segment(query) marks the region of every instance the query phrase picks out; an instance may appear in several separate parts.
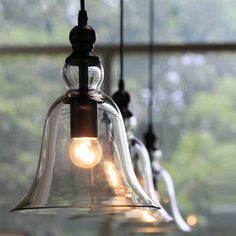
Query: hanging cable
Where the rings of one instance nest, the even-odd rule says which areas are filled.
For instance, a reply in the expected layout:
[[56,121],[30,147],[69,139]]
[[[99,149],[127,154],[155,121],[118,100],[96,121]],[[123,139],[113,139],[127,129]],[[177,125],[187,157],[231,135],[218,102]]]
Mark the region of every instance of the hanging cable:
[[149,81],[148,85],[150,94],[149,95],[148,113],[149,115],[149,126],[153,127],[152,126],[153,118],[153,79],[153,72],[154,52],[153,48],[154,50],[153,44],[154,46],[154,1],[152,0],[150,0],[149,9]]
[[81,10],[85,10],[85,0],[80,0],[80,2]]
[[121,112],[123,116],[123,118],[131,117],[132,115],[128,108],[128,104],[130,103],[130,97],[129,93],[125,90],[124,75],[124,0],[120,0],[120,48],[119,52],[120,60],[120,76],[118,86],[118,91],[115,92],[112,97],[114,101],[115,101]]
[[85,9],[85,0],[80,0],[80,9],[78,19],[78,24],[81,28],[82,27],[84,26],[87,25],[87,19],[88,21],[87,13]]
[[153,81],[154,75],[153,71],[154,57],[154,0],[149,0],[149,47],[148,54],[149,52],[148,71],[149,80],[148,82],[148,86],[150,94],[149,93],[148,110],[148,127],[147,131],[144,135],[145,144],[147,149],[150,153],[157,148],[157,138],[154,132],[153,127],[153,104],[154,96]]
[[124,4],[123,0],[120,0],[120,53],[120,72],[119,89],[121,91],[123,91],[125,87],[124,82],[124,78],[123,80],[124,74]]

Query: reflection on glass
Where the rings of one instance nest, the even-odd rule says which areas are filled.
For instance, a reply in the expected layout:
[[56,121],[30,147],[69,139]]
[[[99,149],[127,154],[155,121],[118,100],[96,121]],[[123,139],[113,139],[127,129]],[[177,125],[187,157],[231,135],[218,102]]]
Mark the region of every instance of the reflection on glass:
[[148,222],[153,223],[157,220],[156,219],[153,213],[152,215],[151,212],[143,210],[142,212],[141,210],[141,214],[144,222]]
[[108,162],[104,163],[105,170],[107,177],[108,183],[115,189],[119,186],[120,182],[119,179],[119,175],[116,169],[115,170],[115,165],[111,162]]

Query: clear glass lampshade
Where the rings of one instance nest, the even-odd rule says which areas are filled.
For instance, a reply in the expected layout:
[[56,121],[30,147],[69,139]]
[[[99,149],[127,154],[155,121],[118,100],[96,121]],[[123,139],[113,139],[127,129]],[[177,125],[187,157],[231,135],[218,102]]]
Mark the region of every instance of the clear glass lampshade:
[[[147,150],[145,146],[138,138],[134,136],[134,130],[135,132],[137,122],[136,121],[136,117],[132,116],[124,119],[127,135],[128,141],[133,167],[140,184],[151,199],[159,204],[158,194],[154,188],[152,171],[151,166],[150,158]],[[144,209],[139,209],[131,210],[126,213],[126,222],[122,224],[122,227],[132,231],[132,229],[135,231],[141,232],[141,230],[150,227],[155,227],[161,232],[170,232],[173,228],[173,220],[171,216],[167,213],[162,206],[161,209],[154,211],[148,211]]]
[[[123,121],[119,110],[113,101],[107,96],[98,90],[103,78],[103,69],[100,64],[88,66],[88,93],[86,98],[89,102],[84,105],[83,100],[81,106],[81,93],[79,89],[79,74],[80,67],[77,65],[66,64],[64,68],[64,76],[68,89],[66,93],[55,101],[49,110],[45,124],[39,163],[37,173],[30,189],[28,192],[13,210],[22,213],[30,212],[39,213],[71,213],[75,214],[102,213],[117,213],[131,209],[148,208],[158,209],[159,205],[148,196],[143,190],[135,176],[131,160]],[[92,129],[93,125],[96,129],[97,137],[92,137],[84,135],[83,137],[72,137],[72,121],[76,129]],[[74,118],[72,112],[73,104],[75,104],[77,110]],[[96,119],[91,121],[92,113]],[[84,123],[80,124],[81,119]]]
[[164,206],[166,207],[173,218],[176,225],[176,230],[181,230],[179,231],[188,233],[192,231],[191,227],[186,223],[181,214],[178,206],[175,191],[174,183],[172,178],[168,171],[166,170],[161,166],[162,152],[159,147],[155,150],[153,150],[149,153],[152,155],[152,168],[154,176],[154,181],[157,186],[156,187],[162,182],[164,184],[167,195],[165,197],[161,195],[161,202],[162,200]]

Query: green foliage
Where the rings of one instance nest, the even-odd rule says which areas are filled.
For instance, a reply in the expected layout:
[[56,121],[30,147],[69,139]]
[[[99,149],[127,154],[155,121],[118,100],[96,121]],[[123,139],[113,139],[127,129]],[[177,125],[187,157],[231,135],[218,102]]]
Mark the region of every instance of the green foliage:
[[[219,183],[223,185],[228,181],[228,176],[234,173],[236,151],[235,144],[236,131],[234,122],[236,118],[235,102],[236,84],[235,79],[230,78],[226,78],[221,81],[215,83],[211,93],[207,92],[200,92],[193,98],[191,103],[185,112],[186,122],[185,130],[179,138],[178,145],[171,159],[171,163],[165,163],[166,168],[170,171],[174,178],[180,204],[184,210],[190,212],[192,211],[201,213],[202,210],[207,211],[212,207],[219,203],[219,198],[216,198],[214,195],[202,198],[201,195],[207,193],[211,195],[212,193],[206,190],[209,186],[213,187]],[[224,198],[228,196],[225,191]],[[189,196],[187,200],[185,196]]]

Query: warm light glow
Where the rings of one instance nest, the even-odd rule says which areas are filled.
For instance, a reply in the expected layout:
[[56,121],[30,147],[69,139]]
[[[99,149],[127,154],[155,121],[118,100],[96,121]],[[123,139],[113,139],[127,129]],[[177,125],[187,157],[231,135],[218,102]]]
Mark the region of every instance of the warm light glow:
[[187,219],[187,223],[191,226],[193,226],[197,224],[198,223],[198,219],[196,215],[189,215]]
[[164,233],[168,232],[173,231],[172,229],[167,227],[168,228],[156,227],[137,227],[136,229],[132,229],[133,233],[135,230],[135,232],[145,234],[143,233],[148,234],[146,233],[150,234],[159,233],[157,234],[162,233]]
[[155,222],[156,220],[156,219],[152,214],[151,212],[147,211],[142,211],[141,213],[142,217],[145,222]]
[[114,164],[113,164],[110,162],[106,162],[105,165],[105,167],[108,179],[109,184],[113,187],[118,187],[119,183],[119,179],[118,174],[115,168]]
[[102,149],[97,139],[95,138],[73,138],[71,143],[70,145],[69,152],[72,163],[81,168],[91,168],[95,166],[100,162],[102,155]]
[[163,198],[163,202],[166,204],[168,204],[170,201],[168,196],[164,196]]

